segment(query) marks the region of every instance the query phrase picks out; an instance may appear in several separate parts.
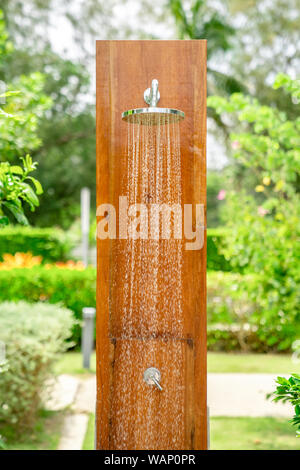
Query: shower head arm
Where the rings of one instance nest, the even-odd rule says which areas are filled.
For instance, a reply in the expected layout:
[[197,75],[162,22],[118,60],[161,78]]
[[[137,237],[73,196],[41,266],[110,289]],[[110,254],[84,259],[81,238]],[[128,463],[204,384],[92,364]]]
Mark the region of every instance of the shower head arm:
[[158,89],[158,81],[157,79],[153,79],[152,81],[151,88],[147,88],[144,93],[144,99],[147,104],[151,107],[156,107],[158,102],[160,98],[160,93]]
[[158,89],[158,80],[153,78],[152,82],[151,87],[144,91],[144,100],[150,106],[145,108],[130,109],[122,113],[122,120],[132,123],[135,123],[149,125],[164,124],[172,122],[178,122],[184,119],[184,112],[176,109],[170,108],[162,108],[157,106],[158,102],[160,99],[160,93]]

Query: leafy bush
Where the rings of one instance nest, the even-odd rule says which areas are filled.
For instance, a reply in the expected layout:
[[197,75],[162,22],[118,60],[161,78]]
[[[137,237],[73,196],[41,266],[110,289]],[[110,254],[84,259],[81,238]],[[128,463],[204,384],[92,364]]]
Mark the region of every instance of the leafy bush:
[[[32,162],[29,152],[37,149],[42,144],[37,134],[39,120],[50,106],[53,101],[43,93],[44,79],[42,74],[34,73],[28,76],[22,75],[12,83],[7,83],[7,91],[1,94],[0,121],[0,153],[3,160],[0,164],[0,225],[9,225],[10,215],[19,223],[26,225],[28,221],[24,213],[24,203],[27,203],[32,212],[39,204],[38,196],[43,192],[40,182],[30,174],[36,169],[37,163]],[[4,21],[2,12],[0,9],[0,48],[1,64],[7,60],[11,53],[13,46],[9,40]],[[18,165],[21,158],[23,165]]]
[[235,351],[250,352],[267,352],[268,348],[260,342],[256,332],[257,332],[257,328],[249,323],[243,324],[236,323],[230,324],[214,323],[216,324],[209,324],[207,328],[207,346],[209,351],[223,351],[230,352]]
[[[230,136],[234,145],[234,156],[240,164],[257,179],[256,186],[250,191],[234,191],[226,197],[226,205],[224,209],[228,229],[225,233],[224,253],[226,258],[231,260],[231,264],[247,273],[257,273],[256,282],[244,285],[249,296],[260,306],[254,314],[260,340],[271,348],[275,347],[281,350],[288,349],[300,328],[299,292],[300,274],[299,265],[300,207],[299,200],[300,140],[299,136],[300,119],[288,120],[285,114],[274,108],[262,105],[258,101],[239,94],[233,94],[230,99],[215,97],[209,98],[209,103],[219,115],[230,114],[230,119],[237,118],[236,132]],[[297,101],[300,95],[299,81],[294,81],[284,75],[279,75],[275,82],[274,88],[282,86]]]
[[291,403],[294,407],[294,411],[295,413],[291,421],[291,423],[297,427],[297,434],[300,438],[300,375],[296,374],[292,374],[289,379],[282,377],[277,377],[276,383],[278,384],[276,390],[273,394],[275,402],[281,401],[285,403],[287,402]]
[[[23,167],[18,165],[11,165],[7,162],[0,162],[0,225],[9,225],[9,219],[8,215],[12,215],[19,224],[28,225],[28,220],[24,214],[23,203],[27,202],[32,212],[39,204],[38,195],[42,194],[42,187],[38,180],[28,175],[36,169],[37,163],[33,163],[31,158],[27,153],[26,158],[22,158],[23,163]],[[33,182],[33,187],[29,184]]]
[[[67,308],[73,311],[76,319],[81,319],[83,306],[95,307],[96,299],[96,270],[92,267],[82,270],[55,267],[37,266],[32,268],[23,268],[7,270],[0,270],[0,301],[10,300],[14,301],[25,300],[29,302],[46,301],[52,304],[60,303]],[[81,326],[77,324],[73,326],[73,333],[72,340],[78,343],[81,336]]]
[[[225,237],[225,230],[227,229],[221,228],[217,228],[213,229],[207,229],[207,269],[213,271],[222,271],[226,272],[234,270],[231,266],[229,261],[227,260],[222,252],[222,247],[223,241]],[[235,269],[238,271],[240,269]]]
[[211,228],[214,227],[219,227],[221,224],[221,218],[220,216],[221,212],[221,208],[223,204],[223,201],[219,200],[218,195],[220,191],[224,188],[224,177],[223,172],[214,170],[208,169],[207,174],[207,226]]
[[[243,275],[239,273],[208,272],[207,285],[208,339],[208,347],[212,350],[249,350],[261,352],[273,351],[277,350],[280,339],[270,346],[269,340],[277,331],[277,325],[264,325],[265,336],[260,334],[260,326],[257,322],[257,317],[262,316],[261,307],[258,303],[253,301],[248,292],[252,285],[259,282],[259,275]],[[75,319],[81,320],[83,307],[88,306],[95,307],[96,301],[96,270],[92,267],[82,270],[55,267],[37,266],[32,268],[23,268],[0,271],[0,301],[9,300],[26,300],[30,302],[45,301],[52,303],[60,303],[74,312]],[[297,334],[296,326],[292,324],[289,330],[285,329],[287,349],[289,349]],[[81,327],[79,323],[73,326],[72,340],[78,344],[81,337]]]
[[265,346],[259,343],[256,333],[257,327],[251,323],[251,318],[257,306],[250,300],[247,291],[243,291],[243,284],[253,282],[252,276],[246,276],[236,273],[208,272],[207,281],[207,293],[208,349],[213,350],[223,350],[227,351],[236,350],[263,350]]
[[24,429],[33,425],[41,404],[41,398],[46,386],[45,381],[48,377],[57,354],[66,350],[67,346],[66,340],[70,335],[74,320],[71,311],[60,307],[39,302],[33,305],[25,302],[5,302],[0,305],[0,320],[1,326],[0,339],[5,345],[5,359],[0,366],[0,425],[11,425],[20,432]]
[[3,254],[7,253],[14,254],[18,252],[24,253],[29,252],[36,256],[42,256],[44,262],[49,262],[62,261],[67,259],[73,244],[70,235],[63,231],[56,228],[42,228],[15,226],[10,226],[0,229],[0,260],[3,260]]
[[[259,285],[261,281],[260,275],[254,274],[244,275],[237,273],[209,272],[207,280],[207,305],[208,327],[208,348],[211,350],[236,350],[262,352],[277,351],[278,349],[288,351],[300,332],[296,325],[291,324],[290,327],[280,331],[277,324],[267,323],[269,324],[259,323],[258,318],[266,318],[269,313],[263,311],[263,306],[249,294],[255,286]],[[285,343],[285,348],[281,348],[283,340]],[[272,340],[276,336],[276,341]]]

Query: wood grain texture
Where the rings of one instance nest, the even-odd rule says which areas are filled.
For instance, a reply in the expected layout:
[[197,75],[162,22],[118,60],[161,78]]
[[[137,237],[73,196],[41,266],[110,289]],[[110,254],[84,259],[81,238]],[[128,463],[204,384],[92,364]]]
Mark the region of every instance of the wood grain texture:
[[[160,447],[155,447],[154,441],[147,441],[135,425],[121,421],[125,415],[129,421],[129,414],[121,411],[126,403],[117,397],[123,393],[117,388],[122,381],[119,375],[122,363],[131,357],[130,386],[126,392],[128,409],[133,413],[136,405],[140,411],[131,417],[131,423],[136,423],[136,416],[142,416],[147,407],[150,392],[140,380],[142,370],[148,363],[143,358],[152,356],[163,369],[167,387],[168,370],[173,371],[172,351],[181,351],[182,365],[182,378],[185,391],[181,398],[183,405],[182,437],[178,449],[207,449],[206,385],[206,235],[203,249],[196,251],[184,251],[182,272],[183,294],[184,337],[179,339],[173,331],[169,341],[154,339],[150,347],[147,338],[140,338],[137,328],[130,340],[126,339],[119,320],[117,304],[112,298],[119,293],[113,288],[111,280],[112,267],[116,266],[115,248],[121,241],[97,240],[97,382],[96,449],[115,449],[119,448],[138,449],[157,448],[172,449],[171,425],[169,435],[165,427],[167,403],[171,406],[170,392],[178,390],[172,386],[164,396],[156,393],[151,399],[158,410],[162,421],[156,421],[156,433],[160,433],[165,442],[160,442]],[[161,98],[158,106],[176,108],[185,111],[185,120],[180,124],[181,145],[182,203],[202,203],[206,207],[206,40],[188,41],[97,41],[96,59],[97,71],[97,123],[97,206],[103,203],[111,203],[118,209],[118,199],[122,192],[122,174],[124,168],[127,127],[121,120],[121,113],[125,110],[144,106],[143,92],[150,84],[153,77],[158,79]],[[128,442],[121,442],[118,432],[120,422],[127,430]]]

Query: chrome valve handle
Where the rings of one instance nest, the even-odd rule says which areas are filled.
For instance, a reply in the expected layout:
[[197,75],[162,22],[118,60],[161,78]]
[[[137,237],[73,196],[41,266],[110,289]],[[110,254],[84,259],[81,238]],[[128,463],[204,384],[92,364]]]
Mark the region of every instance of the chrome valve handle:
[[162,386],[160,384],[161,374],[159,370],[156,368],[154,367],[150,367],[146,369],[144,373],[144,381],[149,385],[156,385],[157,388],[161,391],[163,390]]

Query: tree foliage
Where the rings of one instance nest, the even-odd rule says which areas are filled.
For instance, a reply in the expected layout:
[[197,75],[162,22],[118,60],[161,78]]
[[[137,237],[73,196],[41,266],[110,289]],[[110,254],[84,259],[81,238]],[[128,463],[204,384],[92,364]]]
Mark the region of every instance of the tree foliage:
[[[0,112],[0,225],[8,225],[10,216],[20,224],[28,224],[28,220],[24,214],[24,203],[27,203],[32,212],[40,204],[37,196],[42,194],[42,187],[39,181],[30,175],[36,169],[37,163],[33,163],[32,159],[28,153],[36,149],[42,143],[37,135],[38,119],[51,104],[51,100],[42,93],[43,79],[41,74],[37,73],[27,76],[23,75],[13,82],[5,84],[6,90],[1,94],[2,104]],[[8,37],[2,17],[0,17],[0,43],[1,57],[4,61],[12,51],[12,47],[8,40]],[[22,165],[16,164],[22,159]]]
[[230,59],[230,65],[232,72],[238,80],[243,82],[251,95],[257,97],[262,104],[271,105],[285,112],[290,119],[296,118],[298,111],[290,100],[286,96],[283,89],[275,91],[272,85],[276,76],[282,72],[294,78],[299,74],[300,67],[299,40],[300,7],[299,0],[289,0],[288,4],[285,0],[228,0],[228,13],[232,19],[232,23],[236,30],[235,43]]
[[[254,174],[257,181],[254,191],[260,198],[255,197],[253,192],[245,190],[233,191],[227,195],[224,215],[229,229],[226,233],[226,242],[225,255],[233,264],[243,268],[245,272],[253,272],[259,274],[258,281],[249,287],[249,295],[259,303],[261,310],[253,315],[252,321],[259,325],[261,338],[266,338],[270,346],[279,344],[279,349],[285,349],[290,346],[300,329],[299,292],[298,288],[300,279],[298,262],[300,254],[298,241],[300,233],[299,177],[300,163],[300,117],[290,121],[285,114],[277,109],[260,104],[257,100],[238,94],[234,94],[228,99],[217,97],[209,97],[209,105],[213,107],[219,115],[226,115],[236,116],[240,125],[231,135],[231,139],[234,144],[234,156],[249,172]],[[282,74],[275,80],[275,88],[283,86],[287,93],[299,96],[299,83]]]
[[217,9],[209,6],[209,3],[204,0],[192,0],[187,3],[182,0],[168,0],[168,5],[171,12],[175,19],[179,37],[179,39],[207,39],[207,52],[208,66],[207,70],[208,78],[208,94],[217,93],[222,94],[231,93],[244,90],[242,84],[237,81],[233,75],[224,73],[220,68],[216,69],[210,62],[211,59],[216,59],[228,51],[233,47],[233,38],[235,34],[235,29],[225,17],[221,15]]
[[[47,226],[55,224],[67,228],[79,212],[80,188],[87,185],[92,191],[92,202],[95,198],[95,129],[94,108],[86,98],[91,94],[90,83],[90,73],[85,64],[71,60],[59,55],[52,50],[48,35],[43,32],[50,29],[54,13],[52,0],[40,2],[33,0],[25,4],[13,0],[3,3],[4,15],[8,25],[8,30],[14,36],[15,48],[6,58],[4,67],[0,69],[0,78],[6,82],[15,82],[20,75],[31,76],[34,71],[39,70],[43,71],[43,93],[51,98],[52,102],[46,113],[36,113],[37,130],[36,134],[37,146],[29,152],[38,164],[36,175],[44,189],[38,210],[33,213],[27,210],[26,215],[31,223]],[[75,18],[75,10],[71,12],[64,8],[65,14]],[[41,99],[41,90],[37,91],[36,98]]]

